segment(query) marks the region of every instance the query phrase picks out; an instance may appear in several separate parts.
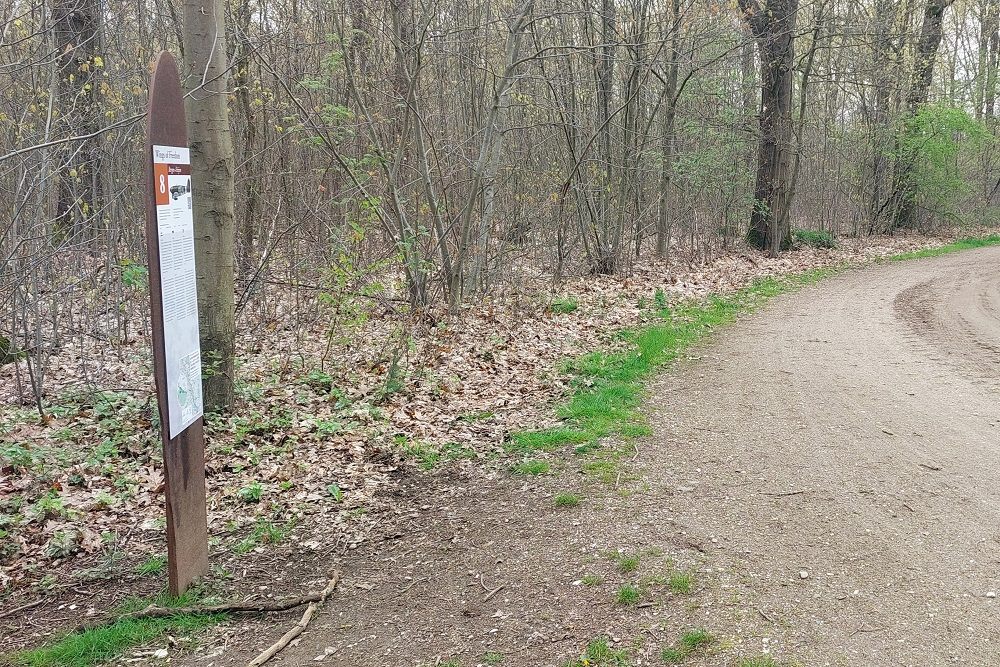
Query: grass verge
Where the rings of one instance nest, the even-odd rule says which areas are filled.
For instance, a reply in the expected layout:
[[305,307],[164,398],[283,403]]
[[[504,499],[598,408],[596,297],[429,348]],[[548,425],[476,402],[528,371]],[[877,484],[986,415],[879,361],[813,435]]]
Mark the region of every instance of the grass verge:
[[[149,643],[166,634],[190,634],[228,619],[226,614],[179,614],[171,617],[142,619],[118,619],[106,625],[66,635],[44,647],[22,651],[0,659],[0,663],[26,667],[88,667],[120,658],[134,647]],[[163,595],[151,601],[138,599],[126,603],[116,611],[122,614],[144,608],[150,604],[168,607],[183,607],[192,605],[196,599],[190,593],[178,598],[173,598]]]
[[1000,245],[1000,234],[993,234],[993,235],[982,237],[972,237],[960,239],[950,244],[934,248],[930,248],[912,252],[895,255],[889,258],[892,261],[902,261],[936,256],[966,250]]
[[613,435],[629,438],[648,434],[649,428],[639,409],[645,394],[645,380],[658,368],[674,360],[715,329],[732,321],[740,314],[752,311],[774,296],[826,277],[839,269],[821,269],[791,276],[758,280],[748,287],[726,296],[714,296],[703,302],[689,302],[655,311],[657,323],[640,329],[620,333],[628,344],[625,351],[607,353],[599,352],[590,353],[566,365],[574,391],[567,403],[557,409],[565,425],[543,430],[514,433],[506,446],[509,451],[526,454],[538,450],[548,450],[569,444],[577,445],[578,452],[588,451],[602,438]]

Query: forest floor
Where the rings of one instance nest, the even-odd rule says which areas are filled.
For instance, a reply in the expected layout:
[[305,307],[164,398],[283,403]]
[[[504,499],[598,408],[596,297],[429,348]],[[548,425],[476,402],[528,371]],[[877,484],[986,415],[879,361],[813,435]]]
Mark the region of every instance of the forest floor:
[[[380,501],[367,516],[364,540],[302,535],[268,549],[252,543],[250,557],[216,578],[233,581],[243,597],[284,595],[321,587],[331,565],[343,571],[341,586],[300,641],[281,654],[274,664],[413,665],[642,665],[678,662],[694,665],[877,665],[998,664],[996,521],[1000,508],[992,451],[1000,430],[996,391],[1000,385],[1000,249],[987,248],[934,259],[885,264],[844,274],[786,296],[703,342],[671,372],[655,378],[639,411],[648,415],[649,435],[611,429],[603,448],[567,447],[527,453],[517,464],[465,465],[465,458],[420,475],[385,465]],[[190,639],[171,637],[125,655],[125,663],[200,665],[243,665],[293,623],[293,614],[229,622]],[[19,645],[125,597],[124,589],[107,598],[104,579],[65,586],[60,606],[42,605],[4,619]],[[319,509],[299,523],[304,529],[329,515]]]

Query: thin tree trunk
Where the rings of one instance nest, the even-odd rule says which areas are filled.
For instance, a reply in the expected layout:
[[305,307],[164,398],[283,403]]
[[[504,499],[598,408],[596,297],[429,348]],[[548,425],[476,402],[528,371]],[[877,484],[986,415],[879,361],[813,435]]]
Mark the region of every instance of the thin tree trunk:
[[[99,3],[95,0],[56,0],[52,7],[53,34],[58,52],[59,82],[57,108],[61,115],[60,122],[62,133],[68,136],[93,134],[98,128],[100,122],[95,95],[98,83],[97,77],[103,63],[97,59],[100,16]],[[95,136],[80,143],[71,143],[60,168],[59,186],[56,211],[60,230],[70,236],[93,233],[90,222],[98,206],[100,174],[98,140]]]
[[600,36],[601,43],[597,50],[597,68],[596,75],[597,111],[594,130],[598,133],[598,152],[601,173],[597,206],[598,226],[597,262],[592,271],[599,274],[612,274],[615,270],[620,232],[615,229],[617,219],[611,211],[612,198],[610,185],[613,177],[612,158],[612,142],[610,116],[611,97],[613,93],[614,53],[616,10],[614,0],[602,0],[600,18],[601,31]]
[[668,256],[672,218],[671,208],[673,204],[670,191],[672,181],[676,139],[675,133],[678,78],[678,66],[680,43],[679,20],[680,0],[671,0],[670,27],[671,32],[664,95],[664,106],[662,120],[662,159],[660,185],[660,198],[657,222],[656,245],[657,256],[665,260]]
[[983,104],[983,115],[988,122],[994,118],[997,93],[998,67],[1000,67],[1000,0],[986,0],[988,15],[985,21],[983,40],[988,42],[986,65],[986,75],[984,79]]
[[809,86],[815,60],[821,37],[827,0],[818,0],[818,4],[814,5],[814,23],[809,52],[802,69],[802,76],[799,91],[798,118],[794,128],[794,154],[787,192],[787,200],[781,208],[789,215],[793,204],[800,170],[804,131],[805,127]]

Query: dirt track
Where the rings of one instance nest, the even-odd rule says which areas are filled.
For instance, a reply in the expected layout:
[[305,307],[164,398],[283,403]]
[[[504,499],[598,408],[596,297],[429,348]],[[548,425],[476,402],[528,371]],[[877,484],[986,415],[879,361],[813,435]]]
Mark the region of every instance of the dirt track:
[[[344,585],[299,644],[283,653],[277,664],[411,665],[458,659],[463,667],[480,664],[487,650],[504,654],[503,665],[561,665],[602,633],[631,651],[633,664],[660,664],[659,652],[690,627],[705,627],[718,639],[709,654],[689,658],[687,665],[735,665],[739,658],[767,653],[780,660],[820,665],[1000,665],[1000,315],[1000,248],[854,271],[783,298],[714,337],[697,358],[664,375],[650,388],[653,431],[609,484],[588,479],[577,470],[584,461],[570,455],[560,474],[544,478],[436,479],[414,482],[407,494],[415,509],[393,536],[344,561]],[[242,664],[294,621],[275,619],[226,632],[190,664]],[[672,594],[661,578],[681,569],[697,573],[692,595]],[[643,604],[627,608],[611,602],[620,583],[643,582]],[[638,573],[622,574],[606,554],[620,548],[642,554]],[[551,494],[576,489],[586,500],[576,509],[554,509]],[[603,584],[586,587],[579,582],[586,573],[603,576]]]

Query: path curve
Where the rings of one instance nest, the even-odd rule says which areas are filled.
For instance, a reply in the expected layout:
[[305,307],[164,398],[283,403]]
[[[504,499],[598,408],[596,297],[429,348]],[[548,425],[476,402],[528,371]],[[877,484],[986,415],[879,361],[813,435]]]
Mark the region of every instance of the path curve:
[[[446,476],[410,481],[399,499],[403,514],[381,541],[347,556],[342,587],[299,644],[284,653],[278,663],[358,665],[483,664],[486,651],[504,655],[503,665],[563,665],[601,634],[632,653],[633,664],[660,664],[659,653],[686,629],[705,626],[718,639],[710,653],[691,657],[685,665],[729,665],[761,653],[811,666],[1000,665],[1000,426],[1000,247],[849,272],[784,297],[717,334],[698,354],[652,383],[649,402],[654,435],[638,443],[634,455],[608,485],[593,481],[570,459],[561,474],[545,478]],[[238,664],[268,642],[283,622],[232,629],[193,664]],[[617,586],[634,581],[643,585],[642,603],[634,608],[613,603]],[[617,548],[641,554],[640,570],[623,574],[606,555]],[[694,593],[679,596],[662,583],[675,571],[695,572]],[[552,494],[571,489],[585,497],[576,510],[555,509]],[[599,576],[602,583],[583,585],[584,575]]]
[[1000,528],[1000,249],[983,250],[885,266],[846,275],[788,297],[723,334],[702,361],[658,383],[657,394],[676,396],[680,405],[661,405],[660,451],[669,459],[679,453],[699,461],[705,473],[680,510],[682,519],[719,538],[726,571],[743,577],[754,606],[786,627],[779,631],[783,651],[811,665],[1000,665]]

